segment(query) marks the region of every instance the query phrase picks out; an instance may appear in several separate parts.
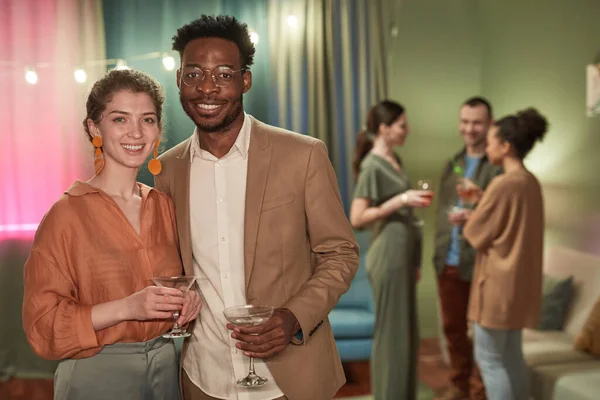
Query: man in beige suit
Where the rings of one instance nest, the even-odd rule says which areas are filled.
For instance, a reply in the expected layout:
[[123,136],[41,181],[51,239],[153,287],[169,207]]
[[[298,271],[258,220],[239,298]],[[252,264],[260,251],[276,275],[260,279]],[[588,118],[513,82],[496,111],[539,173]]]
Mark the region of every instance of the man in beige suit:
[[[335,175],[324,144],[319,140],[266,125],[244,113],[242,96],[251,88],[252,76],[249,70],[255,52],[246,27],[233,17],[202,17],[178,29],[172,47],[182,55],[177,77],[182,107],[197,126],[192,136],[161,156],[163,170],[155,179],[155,186],[173,197],[185,273],[196,276],[203,302],[199,318],[188,329],[192,334],[183,347],[181,380],[184,399],[331,399],[343,384],[345,379],[327,315],[350,285],[358,266],[358,247],[343,209]],[[241,304],[264,304],[276,307],[273,318],[257,327],[237,328],[227,324],[222,310]],[[268,378],[268,382],[259,388],[249,389],[236,385],[236,380],[248,374],[248,356],[254,356],[257,375]]]

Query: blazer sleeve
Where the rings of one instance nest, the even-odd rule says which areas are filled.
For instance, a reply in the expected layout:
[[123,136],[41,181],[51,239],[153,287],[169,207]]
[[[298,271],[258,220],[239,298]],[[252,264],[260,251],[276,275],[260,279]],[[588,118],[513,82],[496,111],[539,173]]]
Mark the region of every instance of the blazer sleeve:
[[308,164],[305,185],[305,212],[307,223],[307,231],[312,252],[316,258],[316,266],[312,276],[284,306],[296,316],[302,331],[303,343],[306,343],[337,303],[341,295],[348,290],[358,268],[359,262],[359,249],[349,222],[344,211],[335,173],[327,154],[326,147],[322,141],[316,141],[313,145]]

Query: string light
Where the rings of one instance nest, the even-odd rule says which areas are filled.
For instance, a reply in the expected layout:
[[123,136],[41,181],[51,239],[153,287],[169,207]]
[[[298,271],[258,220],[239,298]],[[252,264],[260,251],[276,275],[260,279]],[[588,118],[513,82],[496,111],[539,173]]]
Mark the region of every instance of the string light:
[[34,85],[36,84],[38,80],[38,76],[36,72],[32,69],[28,67],[26,67],[25,78],[28,84]]
[[[115,59],[94,60],[83,62],[73,69],[68,64],[59,62],[39,62],[30,64],[25,67],[25,79],[28,84],[33,85],[37,84],[39,79],[38,71],[42,70],[59,68],[73,71],[72,76],[76,82],[80,84],[85,83],[88,79],[88,72],[90,68],[105,67],[108,69],[113,66],[114,69],[120,70],[132,68],[127,63],[157,59],[161,59],[163,67],[169,71],[174,70],[177,62],[171,52],[157,52],[159,51],[127,57],[127,60],[121,58]],[[0,60],[0,68],[22,68],[22,65],[14,61],[8,61]],[[259,36],[257,32],[251,30],[250,35],[250,40],[255,46],[259,41]],[[287,17],[292,25],[297,25],[297,18],[294,16]],[[42,79],[46,76],[42,72]]]
[[126,60],[119,59],[115,68],[117,70],[123,70],[130,69],[130,68],[125,61]]
[[250,34],[250,40],[255,46],[258,42],[259,40],[259,36],[257,32],[251,31]]
[[287,23],[289,27],[295,29],[298,25],[298,20],[296,16],[294,15],[289,15],[287,18]]
[[166,53],[164,54],[162,61],[163,65],[166,70],[171,71],[173,70],[175,66],[175,62],[174,58]]
[[85,83],[87,79],[87,74],[85,70],[81,68],[74,70],[74,75],[76,82],[81,83]]

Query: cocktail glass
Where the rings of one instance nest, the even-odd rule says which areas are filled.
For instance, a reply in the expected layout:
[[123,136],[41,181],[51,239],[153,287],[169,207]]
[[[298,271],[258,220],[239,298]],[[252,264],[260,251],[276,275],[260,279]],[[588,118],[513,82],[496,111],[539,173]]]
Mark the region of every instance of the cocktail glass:
[[[273,314],[274,310],[274,306],[256,305],[243,305],[226,308],[223,312],[227,320],[232,324],[239,327],[245,327],[259,325],[269,320]],[[250,358],[249,374],[244,378],[237,380],[237,384],[244,387],[259,387],[267,383],[268,379],[255,374],[254,361],[253,357]]]

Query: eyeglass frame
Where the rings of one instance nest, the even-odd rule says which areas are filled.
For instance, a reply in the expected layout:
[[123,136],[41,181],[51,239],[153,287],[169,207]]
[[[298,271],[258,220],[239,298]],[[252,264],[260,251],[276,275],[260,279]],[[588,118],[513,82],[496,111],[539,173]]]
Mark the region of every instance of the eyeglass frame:
[[[204,82],[206,76],[205,71],[211,72],[210,73],[211,78],[216,87],[223,88],[230,86],[233,80],[228,84],[224,86],[217,84],[216,79],[213,73],[213,71],[219,68],[223,67],[230,68],[230,67],[223,65],[219,65],[211,70],[209,69],[203,69],[197,66],[191,68],[199,70],[202,72],[202,77],[199,83],[195,85],[191,85],[187,84],[183,78],[183,70],[187,67],[180,68],[180,79],[182,83],[188,87],[196,87]],[[249,70],[245,68],[241,68],[237,70],[230,69],[232,73],[240,72],[244,73]]]

